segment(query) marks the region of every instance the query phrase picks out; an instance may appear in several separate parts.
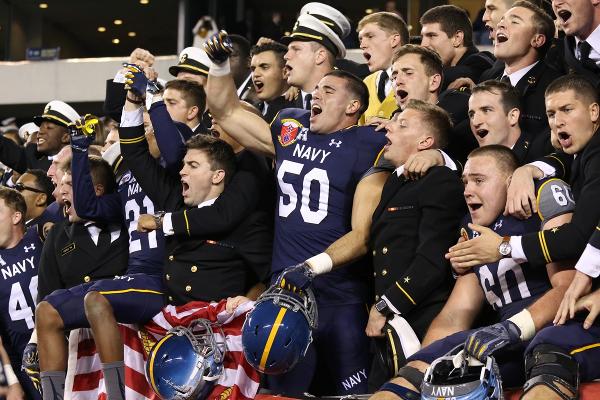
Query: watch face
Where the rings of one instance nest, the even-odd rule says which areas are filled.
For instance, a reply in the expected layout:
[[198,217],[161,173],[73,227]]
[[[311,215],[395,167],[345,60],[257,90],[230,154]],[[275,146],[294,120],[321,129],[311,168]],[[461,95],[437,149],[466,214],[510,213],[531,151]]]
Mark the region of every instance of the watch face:
[[499,250],[500,254],[504,256],[508,256],[511,252],[512,249],[511,248],[510,243],[506,242],[502,242],[499,247]]
[[376,311],[381,312],[386,308],[387,304],[385,301],[386,300],[382,300],[375,304]]

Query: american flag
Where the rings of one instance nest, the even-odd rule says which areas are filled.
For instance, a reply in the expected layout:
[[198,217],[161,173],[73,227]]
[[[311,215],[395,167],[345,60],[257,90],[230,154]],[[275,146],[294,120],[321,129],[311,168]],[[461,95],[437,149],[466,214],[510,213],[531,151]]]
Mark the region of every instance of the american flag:
[[[164,336],[169,329],[176,326],[188,326],[194,319],[203,318],[221,324],[228,349],[224,362],[225,370],[208,399],[239,400],[253,399],[258,391],[260,378],[259,373],[248,364],[243,355],[241,341],[241,330],[246,314],[253,306],[253,302],[242,304],[231,315],[225,311],[226,299],[216,303],[192,302],[182,306],[167,306],[139,331],[134,325],[119,324],[124,343],[126,398],[134,400],[159,400],[160,398],[154,393],[146,379],[144,366],[148,351],[157,340]],[[65,386],[65,399],[76,400],[107,400],[100,360],[96,351],[91,329],[79,329],[71,332],[69,340],[69,353],[67,378]],[[224,340],[218,330],[214,330],[218,341]]]

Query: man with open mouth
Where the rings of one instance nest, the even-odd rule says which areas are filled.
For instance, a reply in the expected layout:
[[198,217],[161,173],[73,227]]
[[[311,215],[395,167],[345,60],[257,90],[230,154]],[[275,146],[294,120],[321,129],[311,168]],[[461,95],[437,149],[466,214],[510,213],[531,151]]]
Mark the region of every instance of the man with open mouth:
[[539,135],[522,130],[519,124],[520,108],[520,101],[518,92],[513,87],[506,83],[493,80],[489,80],[474,86],[469,101],[469,119],[472,132],[480,146],[495,144],[503,145],[512,149],[518,160],[520,165],[537,160],[553,152],[553,148],[550,142],[550,135]]
[[481,74],[481,81],[492,79],[507,81],[518,90],[522,100],[521,117],[521,126],[524,130],[536,134],[547,135],[548,126],[544,110],[544,92],[546,87],[561,74],[547,66],[544,60],[546,54],[551,45],[555,30],[554,22],[542,9],[527,1],[517,1],[503,16],[495,29],[494,56],[505,64],[499,65]]
[[[465,90],[448,90],[441,93],[441,87],[443,80],[443,62],[436,52],[427,48],[411,44],[407,44],[401,47],[394,55],[392,62],[392,73],[391,78],[394,84],[394,91],[397,105],[402,111],[410,100],[414,99],[437,105],[449,113],[454,126],[450,134],[449,145],[444,149],[455,161],[464,162],[469,152],[478,146],[470,130],[467,116],[469,92]],[[442,165],[441,156],[438,165]]]
[[581,0],[553,0],[552,7],[560,27],[565,34],[564,43],[564,59],[558,60],[563,68],[562,72],[574,71],[584,76],[593,83],[596,88],[600,87],[600,53],[600,8],[591,1]]
[[399,15],[389,12],[378,12],[364,16],[359,23],[357,30],[361,49],[371,74],[363,79],[369,90],[369,106],[361,118],[361,124],[369,124],[376,121],[387,120],[397,108],[394,98],[393,84],[391,78],[392,59],[395,51],[409,41],[409,33],[405,22]]

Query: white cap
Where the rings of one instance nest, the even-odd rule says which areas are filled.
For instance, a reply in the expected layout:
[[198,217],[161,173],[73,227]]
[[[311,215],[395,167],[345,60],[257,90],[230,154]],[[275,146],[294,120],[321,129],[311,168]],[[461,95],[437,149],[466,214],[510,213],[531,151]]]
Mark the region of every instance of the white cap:
[[346,49],[340,38],[330,27],[314,16],[309,14],[303,14],[298,17],[298,19],[291,34],[282,38],[280,41],[286,45],[293,41],[313,41],[321,44],[329,50],[338,58],[344,58],[346,53]]
[[352,29],[348,20],[340,11],[329,5],[317,2],[310,2],[303,6],[300,11],[300,15],[305,14],[311,14],[329,27],[342,39],[346,38]]
[[35,116],[33,120],[39,127],[43,121],[46,120],[65,126],[65,127],[72,123],[81,118],[79,115],[71,106],[64,102],[59,100],[53,100],[46,105],[44,109],[43,115],[39,116]]
[[26,138],[25,134],[27,133],[31,134],[34,132],[38,132],[39,130],[39,126],[32,122],[24,124],[20,127],[18,132],[19,136],[22,140],[26,140]]
[[186,47],[180,54],[178,64],[169,68],[169,73],[176,77],[179,72],[183,70],[192,73],[200,75],[208,76],[208,72],[212,63],[204,50],[196,47]]

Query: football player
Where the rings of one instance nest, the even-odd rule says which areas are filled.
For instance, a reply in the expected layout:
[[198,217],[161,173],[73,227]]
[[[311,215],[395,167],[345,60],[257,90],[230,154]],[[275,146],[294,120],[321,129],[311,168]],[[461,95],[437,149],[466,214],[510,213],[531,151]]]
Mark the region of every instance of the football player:
[[[492,353],[498,362],[503,380],[510,386],[517,386],[523,383],[522,357],[527,341],[533,338],[534,334],[553,319],[562,297],[575,272],[567,266],[556,263],[543,266],[520,264],[508,257],[507,241],[503,241],[497,250],[504,257],[498,262],[479,265],[470,272],[458,277],[450,297],[442,310],[432,323],[423,342],[423,348],[408,359],[408,364],[400,370],[398,377],[383,386],[373,398],[414,398],[421,386],[424,371],[434,360],[448,353],[462,343],[469,355],[483,361]],[[503,236],[518,232],[526,232],[538,229],[541,220],[547,228],[562,224],[570,219],[574,204],[570,196],[568,185],[559,180],[550,180],[539,186],[538,195],[540,206],[539,218],[522,221],[502,215],[505,203],[507,184],[511,174],[518,165],[515,156],[508,147],[497,145],[491,145],[476,149],[470,154],[463,173],[464,195],[469,211],[463,228],[469,241],[480,235],[483,230],[491,230]],[[469,330],[485,301],[498,313],[501,322],[479,329]]]
[[311,276],[326,272],[337,266],[345,264],[343,268],[315,279],[313,284],[319,308],[319,328],[308,354],[295,369],[282,376],[268,379],[273,391],[298,395],[309,390],[313,377],[328,382],[323,394],[365,393],[369,361],[368,340],[364,331],[367,321],[366,304],[369,290],[366,265],[354,261],[366,253],[371,216],[379,201],[381,190],[388,174],[381,172],[365,176],[377,160],[386,141],[384,136],[375,132],[373,127],[356,127],[359,118],[368,105],[367,89],[360,79],[344,71],[332,71],[320,79],[312,94],[312,110],[286,109],[281,111],[270,126],[261,118],[242,109],[236,97],[232,78],[229,72],[227,35],[222,32],[207,42],[207,52],[213,61],[206,89],[209,106],[216,122],[246,148],[259,152],[275,159],[279,198],[276,212],[272,272],[277,276],[288,266],[301,263],[299,275],[306,276],[303,285],[309,285]]
[[[28,398],[37,399],[42,398],[33,383],[21,368],[21,357],[34,329],[34,316],[35,304],[37,296],[38,270],[39,259],[43,245],[35,226],[26,231],[25,226],[26,204],[24,198],[16,190],[0,187],[0,270],[3,280],[0,292],[0,306],[2,310],[2,341],[10,359],[10,364],[4,366],[6,376],[18,377],[18,380],[8,380],[9,388],[14,385],[21,385]],[[39,386],[39,375],[37,375],[35,384]]]

